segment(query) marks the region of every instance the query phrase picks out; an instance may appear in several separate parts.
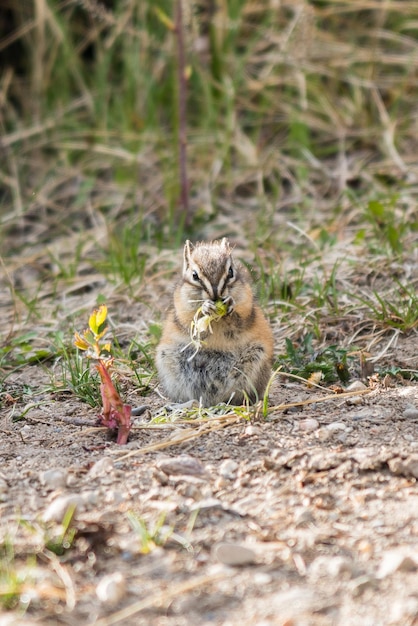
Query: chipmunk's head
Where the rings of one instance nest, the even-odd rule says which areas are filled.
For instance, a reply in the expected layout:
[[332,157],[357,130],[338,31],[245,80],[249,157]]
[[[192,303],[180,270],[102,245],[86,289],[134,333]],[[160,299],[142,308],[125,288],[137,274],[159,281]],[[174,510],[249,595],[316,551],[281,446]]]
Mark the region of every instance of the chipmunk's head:
[[191,290],[196,300],[210,300],[214,302],[230,297],[233,286],[240,280],[241,266],[234,261],[228,240],[224,237],[222,240],[209,243],[199,243],[194,246],[190,241],[185,241],[184,254],[183,281],[192,288]]

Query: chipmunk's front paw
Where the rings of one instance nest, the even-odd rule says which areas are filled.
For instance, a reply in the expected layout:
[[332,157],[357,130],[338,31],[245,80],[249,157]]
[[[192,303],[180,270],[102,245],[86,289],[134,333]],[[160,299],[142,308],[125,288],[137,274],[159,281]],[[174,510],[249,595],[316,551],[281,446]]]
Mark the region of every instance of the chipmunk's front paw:
[[228,308],[227,309],[227,315],[231,314],[234,310],[235,306],[234,298],[233,300],[232,296],[229,296],[223,299],[224,304],[226,304]]
[[210,300],[205,300],[202,305],[201,307],[201,311],[203,315],[211,315],[215,313],[216,313],[216,305],[214,301]]

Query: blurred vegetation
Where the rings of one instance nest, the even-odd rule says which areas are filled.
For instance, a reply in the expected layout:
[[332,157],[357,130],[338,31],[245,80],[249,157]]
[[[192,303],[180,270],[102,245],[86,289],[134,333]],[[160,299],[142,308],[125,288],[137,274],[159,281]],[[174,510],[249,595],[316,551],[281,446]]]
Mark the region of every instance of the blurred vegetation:
[[[179,65],[178,0],[43,0],[19,2],[4,0],[0,12],[0,239],[3,280],[13,311],[4,326],[16,330],[30,320],[42,321],[41,303],[55,302],[48,312],[55,320],[60,309],[57,296],[92,292],[94,298],[84,303],[86,309],[113,296],[111,284],[121,293],[154,306],[165,289],[175,258],[163,252],[178,250],[185,238],[210,239],[226,235],[248,252],[244,260],[258,280],[259,296],[272,318],[280,312],[282,333],[314,333],[318,339],[324,336],[323,320],[359,319],[359,306],[367,308],[366,318],[392,329],[393,310],[402,312],[405,329],[415,328],[417,307],[416,286],[408,259],[417,246],[418,144],[418,5],[411,0],[302,0],[283,2],[276,0],[182,0],[185,59],[184,73]],[[189,202],[193,218],[186,228],[181,198],[179,152],[179,69],[186,80],[186,137]],[[391,308],[381,308],[393,288]]]
[[[416,157],[418,11],[415,2],[333,1],[222,0],[183,2],[187,81],[188,165],[195,232],[224,209],[247,204],[251,196],[263,211],[297,206],[310,218],[318,200],[337,211],[348,195],[353,206],[361,195],[383,193],[395,183],[401,188]],[[0,50],[1,198],[0,209],[4,227],[19,231],[14,218],[19,214],[26,237],[48,241],[57,234],[91,227],[97,210],[114,224],[121,213],[128,224],[141,224],[143,239],[175,244],[181,240],[177,138],[177,47],[174,20],[175,3],[164,0],[125,0],[120,2],[89,0],[43,0],[17,3],[7,0],[0,13]],[[63,208],[75,212],[70,224],[61,218]]]

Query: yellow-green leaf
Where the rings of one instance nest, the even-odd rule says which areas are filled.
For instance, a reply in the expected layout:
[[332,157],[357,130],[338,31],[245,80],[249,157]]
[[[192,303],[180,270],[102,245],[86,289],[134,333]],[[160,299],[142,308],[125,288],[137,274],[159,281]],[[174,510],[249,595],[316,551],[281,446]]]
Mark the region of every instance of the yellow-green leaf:
[[216,311],[217,315],[221,317],[227,316],[228,306],[226,303],[221,300],[217,300],[215,303]]
[[175,29],[175,25],[172,19],[162,10],[158,7],[154,7],[154,11],[158,18],[169,30],[174,31]]
[[74,345],[78,348],[82,350],[87,350],[89,347],[89,343],[77,332],[75,332],[74,337]]
[[107,313],[107,306],[102,304],[99,308],[94,310],[90,316],[89,321],[89,327],[95,336],[99,335],[103,333],[104,327],[106,321]]

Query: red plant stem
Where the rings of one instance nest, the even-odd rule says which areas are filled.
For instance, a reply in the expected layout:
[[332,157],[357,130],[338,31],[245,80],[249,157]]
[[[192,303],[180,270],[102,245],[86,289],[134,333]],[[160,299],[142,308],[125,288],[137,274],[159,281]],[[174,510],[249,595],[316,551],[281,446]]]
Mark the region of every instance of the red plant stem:
[[179,161],[180,185],[180,202],[185,215],[184,223],[187,228],[191,225],[191,217],[189,201],[189,188],[187,172],[187,139],[186,116],[187,88],[187,84],[185,60],[185,54],[183,20],[182,0],[177,0],[176,5],[176,17],[175,21],[176,25],[178,64],[178,139]]
[[117,429],[117,444],[124,445],[127,443],[131,426],[131,406],[123,404],[122,400],[119,395],[112,381],[108,370],[105,364],[100,360],[96,366],[99,373],[101,381],[100,389],[102,398],[103,410],[100,419],[102,424],[111,430]]

